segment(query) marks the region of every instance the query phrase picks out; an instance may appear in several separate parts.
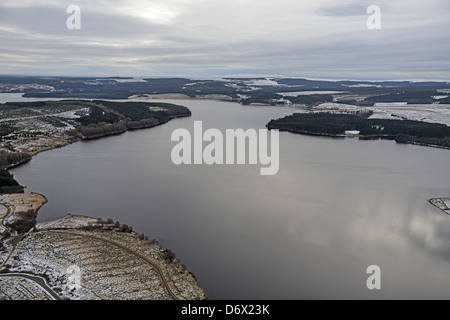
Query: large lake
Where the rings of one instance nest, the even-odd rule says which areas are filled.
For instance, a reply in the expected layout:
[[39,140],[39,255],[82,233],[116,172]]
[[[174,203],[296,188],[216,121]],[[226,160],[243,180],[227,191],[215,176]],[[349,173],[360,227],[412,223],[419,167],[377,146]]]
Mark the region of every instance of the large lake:
[[[356,139],[332,139],[280,133],[280,170],[277,176],[260,176],[260,165],[176,166],[171,163],[171,151],[175,143],[170,141],[172,132],[179,128],[193,129],[193,120],[202,120],[204,128],[264,128],[268,120],[293,113],[293,108],[250,106],[214,101],[172,101],[189,107],[194,115],[190,118],[178,119],[162,126],[87,142],[79,142],[64,148],[41,153],[26,164],[11,171],[17,180],[31,191],[45,194],[50,201],[39,212],[39,221],[54,219],[68,213],[115,219],[150,236],[174,251],[179,259],[194,273],[210,299],[298,299],[369,298],[398,299],[417,298],[450,299],[450,217],[429,204],[427,200],[433,197],[450,196],[450,151],[416,146],[396,144],[392,141],[360,141]],[[366,288],[367,269],[371,264],[381,267],[381,290],[371,291]]]

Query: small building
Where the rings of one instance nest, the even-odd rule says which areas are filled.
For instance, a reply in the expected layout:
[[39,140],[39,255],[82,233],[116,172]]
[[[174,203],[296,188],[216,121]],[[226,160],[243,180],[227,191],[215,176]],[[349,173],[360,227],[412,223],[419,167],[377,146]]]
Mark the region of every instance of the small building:
[[345,131],[345,135],[348,136],[359,136],[360,132],[361,131],[353,130],[348,130],[350,131]]

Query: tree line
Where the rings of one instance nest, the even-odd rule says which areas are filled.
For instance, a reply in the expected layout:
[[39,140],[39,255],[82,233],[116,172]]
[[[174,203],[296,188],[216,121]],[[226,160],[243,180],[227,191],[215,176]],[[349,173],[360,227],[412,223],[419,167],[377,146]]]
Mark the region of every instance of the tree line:
[[276,120],[270,121],[267,126],[270,129],[278,129],[282,131],[290,131],[295,133],[337,135],[342,135],[351,130],[360,131],[360,136],[391,136],[399,142],[408,143],[416,143],[446,147],[450,147],[450,127],[443,124],[431,123],[419,121],[407,120],[385,119],[369,119],[373,112],[335,113],[320,112],[322,113],[298,113]]
[[23,193],[23,191],[24,187],[20,186],[18,182],[14,179],[13,175],[8,172],[8,171],[4,169],[0,169],[0,193]]
[[183,106],[173,104],[165,103],[155,103],[133,102],[124,102],[94,101],[96,103],[100,103],[105,106],[113,110],[118,112],[128,118],[132,121],[141,121],[139,120],[154,118],[160,120],[167,120],[171,117],[178,116],[190,116],[191,114],[190,110]]
[[27,153],[21,152],[12,152],[0,151],[0,168],[5,168],[13,164],[20,163],[27,161],[31,159],[31,155]]

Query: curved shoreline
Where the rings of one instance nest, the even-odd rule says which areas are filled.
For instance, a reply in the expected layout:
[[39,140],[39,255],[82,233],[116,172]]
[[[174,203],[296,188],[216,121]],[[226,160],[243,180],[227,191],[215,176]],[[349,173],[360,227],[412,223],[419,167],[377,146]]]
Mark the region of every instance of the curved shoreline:
[[[0,265],[0,278],[23,278],[36,284],[45,295],[54,300],[58,300],[62,298],[48,286],[45,279],[34,273],[35,269],[23,272],[19,269],[10,273],[8,263],[14,265],[21,261],[10,261],[11,257],[18,255],[16,248],[18,244],[27,239],[27,235],[35,233],[37,215],[39,210],[48,200],[46,196],[35,192],[29,193],[3,194],[5,202],[1,201],[0,204],[7,209],[0,222],[7,232],[3,240],[8,239],[13,239],[11,243],[7,245],[9,252]],[[197,299],[206,299],[204,292],[196,283],[195,276],[184,267],[169,250],[159,246],[159,252],[170,252],[170,260],[159,260],[167,258],[163,254],[154,261],[145,255],[138,252],[117,241],[103,239],[94,235],[86,234],[81,236],[93,239],[102,240],[105,245],[116,246],[125,252],[132,253],[146,265],[156,272],[169,299],[178,300],[191,296]],[[174,119],[192,116],[190,110],[186,108],[188,112],[180,112],[180,114],[146,119],[142,122],[136,121],[128,123],[128,119],[123,120],[126,129],[119,132],[105,130],[103,134],[88,137],[81,134],[60,136],[57,135],[44,140],[45,144],[28,153],[31,157],[4,167],[7,170],[20,166],[32,160],[32,158],[42,152],[64,147],[77,142],[88,140],[94,140],[116,135],[135,130],[148,129],[165,124]],[[41,197],[39,205],[33,208],[33,217],[23,217],[21,212],[25,213],[24,203],[29,204],[28,199],[33,202],[31,194]],[[33,219],[34,216],[34,226],[27,232],[23,233]],[[169,272],[167,268],[176,269],[179,274],[184,271],[185,275],[176,275],[173,270]],[[187,286],[188,291],[182,292],[178,286]],[[63,232],[54,230],[37,230],[44,232]],[[108,228],[105,221],[101,228]],[[135,233],[136,240],[142,238]],[[142,293],[148,288],[141,287]],[[3,226],[3,222],[9,224]],[[174,287],[178,293],[174,293]],[[136,244],[133,241],[132,246]]]
[[[162,125],[167,123],[175,119],[193,116],[191,112],[188,108],[184,107],[187,111],[184,113],[174,115],[166,116],[162,119],[152,118],[143,119],[139,121],[132,121],[124,117],[120,121],[124,124],[124,128],[116,131],[103,132],[99,134],[89,135],[91,136],[83,135],[77,128],[83,128],[83,126],[76,127],[77,133],[74,135],[65,134],[61,136],[48,136],[47,144],[40,145],[34,150],[25,152],[31,156],[16,163],[9,164],[2,167],[3,169],[8,170],[22,165],[32,160],[32,158],[42,152],[65,147],[76,142],[100,139],[106,137],[118,135],[122,134],[128,131],[132,131],[144,129],[148,129]],[[84,101],[76,101],[72,103],[80,104]],[[55,101],[45,101],[52,104]],[[91,100],[86,103],[92,104]],[[63,101],[68,101],[73,102],[69,100],[60,100]]]

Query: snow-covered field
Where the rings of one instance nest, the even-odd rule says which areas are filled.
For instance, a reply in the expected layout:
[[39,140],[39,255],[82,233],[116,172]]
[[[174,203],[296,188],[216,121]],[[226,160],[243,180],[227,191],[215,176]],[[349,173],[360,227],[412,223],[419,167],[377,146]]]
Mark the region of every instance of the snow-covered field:
[[[159,275],[152,266],[147,263],[139,255],[146,256],[159,266],[168,282],[171,289],[179,299],[202,299],[203,291],[196,285],[193,277],[175,264],[165,262],[159,245],[150,241],[141,239],[135,234],[99,230],[95,231],[88,231],[69,229],[54,232],[50,231],[46,232],[39,228],[42,231],[31,233],[19,243],[15,251],[14,259],[9,268],[10,272],[31,273],[46,278],[48,285],[62,297],[72,299],[100,299],[129,300],[146,299],[150,300],[171,299],[162,285]],[[70,282],[71,277],[68,271],[73,265],[80,270],[79,287],[72,287]]]
[[0,297],[5,299],[14,300],[48,300],[51,298],[49,296],[38,284],[31,280],[17,276],[9,276],[7,277],[0,277]]
[[74,122],[73,120],[89,114],[89,108],[78,105],[56,105],[55,107],[39,108],[21,108],[4,110],[0,111],[0,125],[14,128],[13,133],[5,134],[0,144],[0,150],[9,151],[33,153],[41,150],[60,146],[66,144],[67,137],[66,133],[74,129]]
[[400,106],[382,106],[362,107],[344,104],[334,103],[324,103],[314,108],[315,110],[326,111],[347,111],[370,110],[375,113],[370,118],[377,119],[404,119],[445,124],[450,126],[450,105],[446,104],[420,104]]
[[278,94],[283,96],[294,97],[300,96],[303,95],[321,95],[319,94],[328,95],[340,94],[347,93],[344,91],[299,91],[297,92],[279,92]]
[[265,79],[255,79],[247,81],[245,81],[246,84],[252,86],[279,86],[278,82],[272,79],[267,78]]

